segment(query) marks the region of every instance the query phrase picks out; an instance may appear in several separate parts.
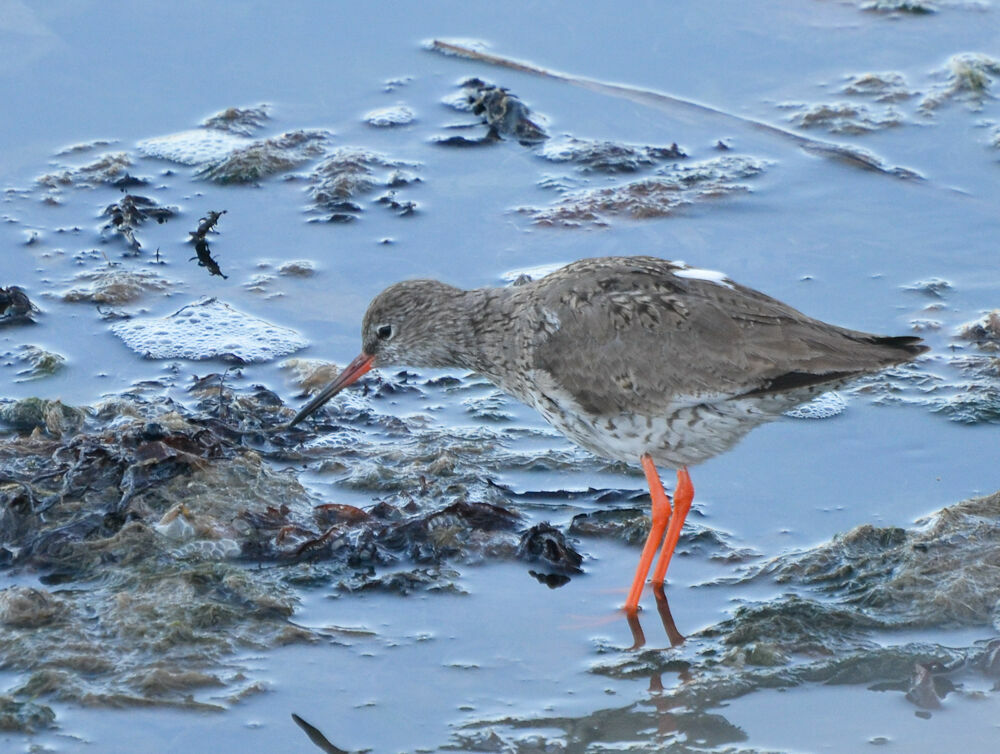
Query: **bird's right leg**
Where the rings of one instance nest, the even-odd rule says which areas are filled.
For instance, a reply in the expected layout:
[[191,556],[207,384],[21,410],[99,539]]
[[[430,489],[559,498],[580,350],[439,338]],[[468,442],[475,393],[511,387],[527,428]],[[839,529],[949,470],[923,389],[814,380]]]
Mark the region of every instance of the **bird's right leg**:
[[652,505],[652,526],[642,551],[636,573],[625,606],[625,612],[632,614],[636,612],[650,567],[663,539],[666,528],[671,515],[671,502],[665,492],[651,456],[647,453],[640,458],[650,490]]

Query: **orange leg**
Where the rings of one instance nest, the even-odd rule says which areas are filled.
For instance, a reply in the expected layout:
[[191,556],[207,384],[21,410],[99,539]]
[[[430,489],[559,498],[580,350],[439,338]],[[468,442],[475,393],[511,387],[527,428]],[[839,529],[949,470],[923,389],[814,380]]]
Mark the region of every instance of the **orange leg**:
[[647,454],[643,454],[641,461],[650,490],[652,505],[652,526],[644,546],[636,572],[625,606],[625,611],[632,615],[637,611],[641,593],[644,587],[646,578],[671,516],[671,506],[651,457]]
[[674,495],[674,507],[656,568],[654,572],[652,581],[654,585],[662,585],[672,556],[679,538],[684,522],[692,504],[694,491],[687,469],[682,468],[677,470],[677,485]]

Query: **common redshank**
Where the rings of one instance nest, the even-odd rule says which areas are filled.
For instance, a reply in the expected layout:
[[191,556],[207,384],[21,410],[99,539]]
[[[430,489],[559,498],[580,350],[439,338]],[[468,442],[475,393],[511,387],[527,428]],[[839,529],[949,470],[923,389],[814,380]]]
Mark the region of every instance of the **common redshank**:
[[[887,337],[851,330],[813,319],[777,300],[715,272],[648,256],[592,258],[575,262],[535,281],[509,287],[463,290],[435,280],[409,280],[391,285],[371,301],[362,324],[362,353],[300,411],[290,424],[297,424],[373,367],[394,365],[470,369],[532,407],[571,440],[601,457],[642,465],[651,494],[652,523],[624,609],[634,615],[656,551],[661,552],[651,581],[661,587],[694,495],[687,468],[725,451],[754,427],[852,378],[910,360],[927,350],[916,336]],[[678,469],[673,508],[660,480],[656,464]]]

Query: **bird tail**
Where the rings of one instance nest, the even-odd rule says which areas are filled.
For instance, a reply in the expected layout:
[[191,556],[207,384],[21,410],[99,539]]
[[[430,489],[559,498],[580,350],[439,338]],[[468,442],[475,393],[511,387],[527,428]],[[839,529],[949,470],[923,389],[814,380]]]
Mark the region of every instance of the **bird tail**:
[[928,346],[922,344],[922,339],[915,336],[872,336],[867,340],[875,345],[901,350],[914,357],[930,350]]

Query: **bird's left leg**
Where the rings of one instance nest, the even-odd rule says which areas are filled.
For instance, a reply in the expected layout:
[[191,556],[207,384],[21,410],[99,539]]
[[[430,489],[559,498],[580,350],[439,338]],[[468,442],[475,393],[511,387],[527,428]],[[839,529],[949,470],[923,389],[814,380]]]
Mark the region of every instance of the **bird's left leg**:
[[650,454],[643,454],[640,458],[650,490],[652,507],[651,516],[652,525],[643,549],[634,579],[625,606],[625,611],[631,615],[637,611],[640,597],[650,568],[671,516],[670,501],[664,490]]
[[684,523],[693,501],[694,490],[686,466],[677,470],[677,484],[674,494],[674,505],[658,562],[653,574],[652,583],[655,585],[663,585],[668,567],[676,546]]

